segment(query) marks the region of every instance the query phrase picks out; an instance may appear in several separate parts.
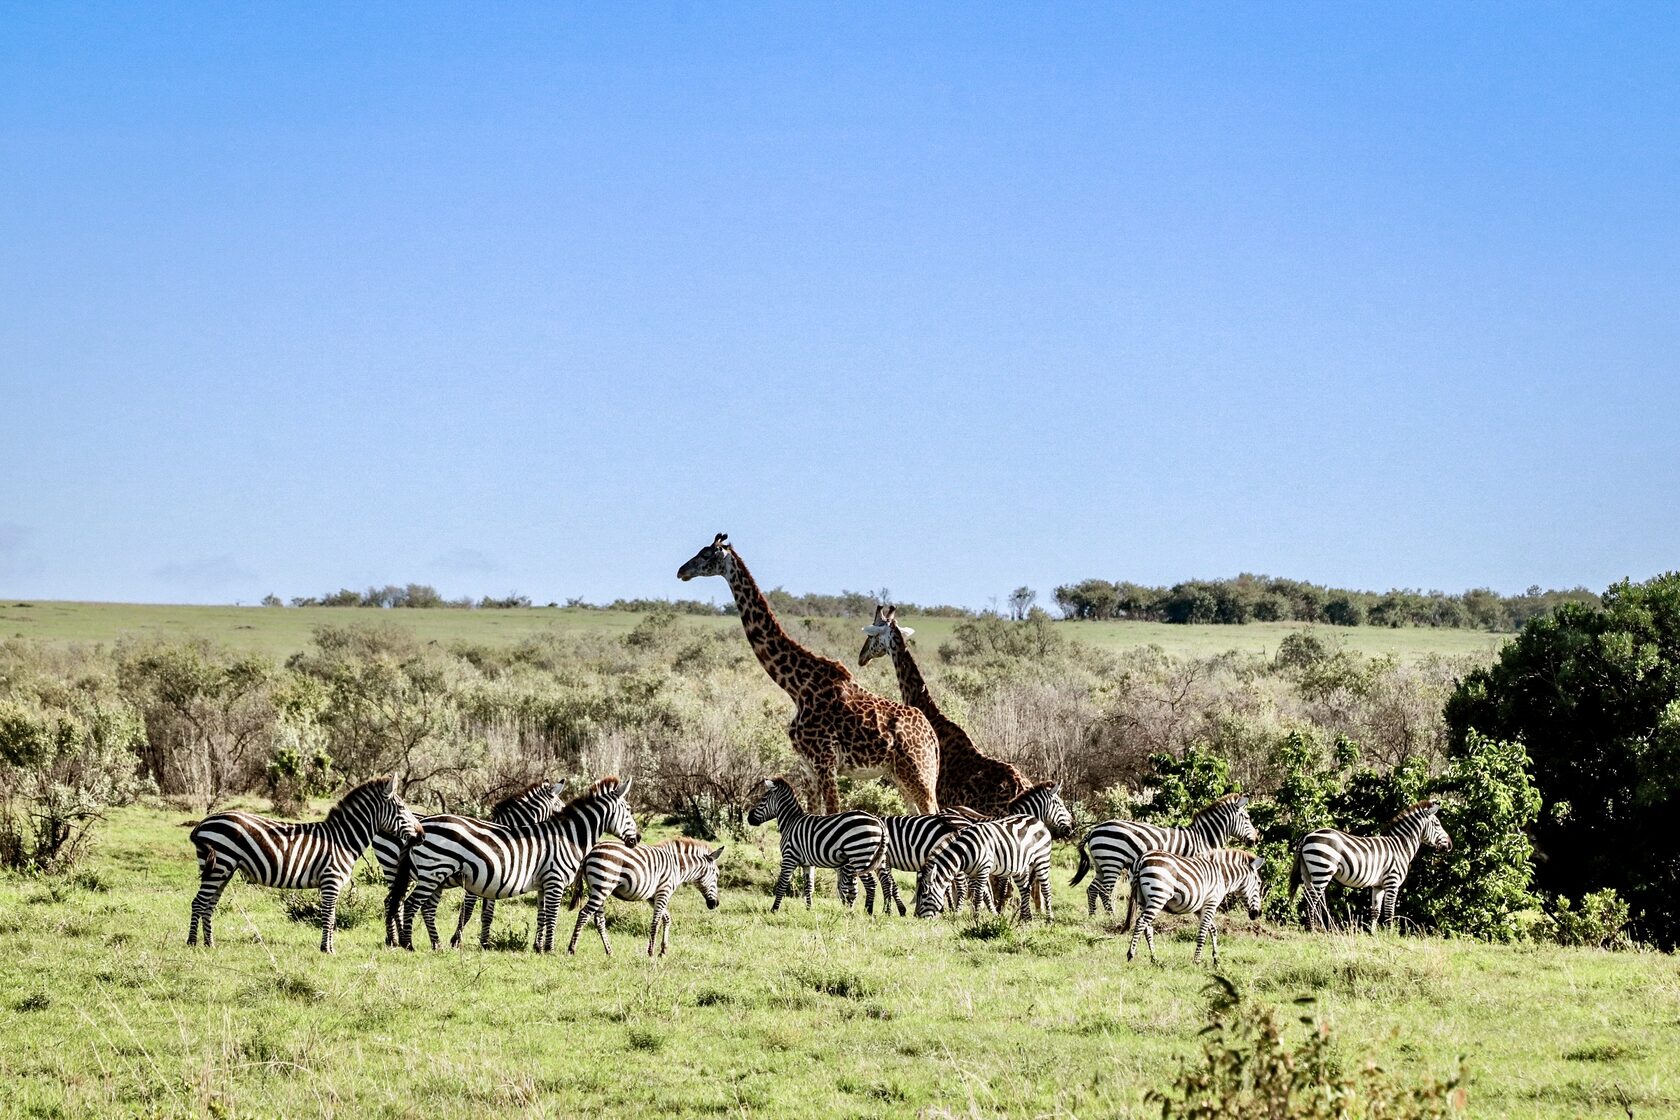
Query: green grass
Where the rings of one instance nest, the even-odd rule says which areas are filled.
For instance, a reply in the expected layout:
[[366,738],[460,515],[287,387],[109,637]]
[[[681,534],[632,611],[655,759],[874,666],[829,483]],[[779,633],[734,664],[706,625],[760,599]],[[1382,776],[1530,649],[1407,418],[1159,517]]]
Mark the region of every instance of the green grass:
[[[411,954],[383,949],[377,920],[341,933],[336,957],[319,955],[313,926],[288,919],[284,895],[236,883],[219,911],[217,948],[189,950],[182,944],[195,871],[185,837],[188,813],[156,805],[120,811],[79,879],[0,878],[0,1116],[578,1116],[1156,1115],[1142,1101],[1198,1043],[1207,971],[1191,966],[1187,931],[1157,939],[1164,963],[1124,963],[1124,941],[1084,914],[1082,891],[1066,888],[1068,853],[1058,848],[1056,924],[1023,929],[993,925],[961,937],[965,923],[847,915],[827,879],[812,913],[797,901],[769,914],[772,829],[730,844],[731,883],[714,913],[689,889],[676,900],[671,957],[651,963],[641,952],[649,924],[646,906],[612,903],[613,959],[587,931],[577,958],[475,950]],[[1316,937],[1249,924],[1225,914],[1222,968],[1247,993],[1282,1004],[1312,994],[1349,1046],[1372,1048],[1387,1066],[1414,1078],[1445,1075],[1467,1054],[1473,1116],[1620,1115],[1623,1094],[1639,1117],[1680,1112],[1680,968],[1672,956],[1343,935]],[[528,938],[535,915],[529,903],[504,903],[497,912],[499,938]],[[573,915],[562,912],[562,950]]]
[[[112,642],[125,638],[201,636],[279,659],[308,646],[315,627],[377,621],[405,627],[422,639],[446,644],[459,641],[507,644],[545,633],[628,632],[643,616],[627,612],[540,608],[507,610],[377,610],[345,608],[281,608],[25,601],[0,598],[0,637],[32,637],[54,642]],[[1057,624],[1068,636],[1114,650],[1156,644],[1173,654],[1206,656],[1232,650],[1267,653],[1275,651],[1284,635],[1303,627],[1296,623],[1260,623],[1243,626],[1183,626],[1158,623],[1070,622]],[[1392,653],[1407,661],[1430,655],[1490,655],[1504,639],[1484,631],[1415,628],[1321,627],[1320,631],[1365,654]],[[924,649],[932,650],[949,637],[958,620],[943,618],[909,618]],[[733,618],[685,617],[685,626],[739,629]]]

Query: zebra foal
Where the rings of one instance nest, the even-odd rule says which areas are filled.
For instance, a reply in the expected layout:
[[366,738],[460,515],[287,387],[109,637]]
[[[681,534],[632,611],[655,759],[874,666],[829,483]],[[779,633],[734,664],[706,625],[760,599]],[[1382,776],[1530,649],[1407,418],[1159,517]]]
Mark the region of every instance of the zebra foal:
[[[534,783],[498,802],[491,808],[488,819],[494,823],[513,828],[535,825],[557,813],[565,805],[564,791],[568,781],[562,778]],[[403,849],[395,842],[376,834],[373,841],[374,852],[388,889],[395,884]],[[460,947],[465,929],[471,918],[477,896],[466,894],[450,947]],[[493,923],[494,901],[485,898],[481,927],[480,945],[487,948]],[[399,939],[399,922],[388,913],[386,925],[386,946],[397,946]],[[443,815],[421,817],[422,828],[429,822]]]
[[1088,915],[1094,916],[1099,901],[1110,916],[1115,912],[1111,896],[1122,877],[1129,877],[1134,866],[1147,851],[1159,851],[1188,856],[1200,855],[1236,840],[1258,844],[1259,835],[1248,814],[1246,794],[1231,794],[1221,797],[1197,812],[1187,827],[1165,827],[1131,820],[1109,820],[1093,826],[1079,846],[1079,865],[1069,885],[1077,885],[1094,867],[1095,877],[1087,889]]
[[1438,818],[1440,801],[1419,802],[1394,817],[1381,835],[1373,837],[1356,836],[1334,829],[1317,830],[1303,837],[1290,872],[1290,897],[1304,885],[1305,922],[1309,930],[1330,924],[1325,894],[1330,881],[1371,890],[1369,929],[1374,933],[1380,924],[1393,925],[1396,897],[1421,846],[1425,844],[1436,850],[1451,850],[1452,842]]
[[[448,816],[433,818],[423,838],[404,853],[397,879],[387,897],[387,921],[401,913],[401,946],[411,950],[415,913],[423,916],[434,951],[440,943],[435,920],[440,893],[446,884],[459,883],[470,893],[486,899],[505,899],[538,890],[539,904],[533,952],[551,952],[561,896],[574,879],[586,853],[604,832],[614,833],[634,848],[641,837],[626,800],[630,784],[608,776],[565,805],[558,814],[532,827],[513,829],[471,818]],[[413,894],[405,900],[404,895],[412,882]]]
[[187,945],[196,945],[201,925],[205,947],[213,945],[212,917],[222,893],[234,874],[243,870],[248,882],[284,889],[319,888],[322,923],[321,951],[334,952],[338,897],[350,883],[354,865],[375,835],[390,837],[400,843],[412,843],[423,833],[419,820],[398,795],[395,775],[366,782],[347,792],[321,822],[291,823],[239,811],[213,813],[202,820],[189,833],[198,861],[201,884],[193,900]]
[[[805,813],[787,779],[778,777],[764,780],[762,795],[748,813],[747,823],[756,826],[776,818],[780,831],[781,866],[771,912],[777,912],[784,896],[790,893],[793,873],[800,867],[837,868],[837,889],[843,903],[850,909],[856,902],[855,879],[863,879],[866,914],[874,914],[875,875],[883,866],[888,838],[881,819],[862,810],[818,815]],[[813,903],[813,875],[805,875],[805,899],[808,910]]]
[[1259,873],[1264,863],[1263,858],[1237,849],[1221,848],[1195,857],[1156,851],[1148,852],[1133,869],[1132,896],[1139,910],[1127,954],[1127,961],[1134,959],[1140,935],[1146,937],[1152,962],[1156,959],[1153,941],[1155,919],[1164,911],[1175,914],[1197,913],[1201,916],[1193,961],[1198,963],[1204,943],[1211,939],[1213,960],[1217,962],[1218,939],[1214,916],[1226,896],[1241,890],[1251,920],[1261,917],[1262,894]]
[[1037,900],[1044,921],[1052,920],[1050,881],[1051,835],[1048,826],[1034,817],[1014,816],[974,823],[943,840],[929,858],[919,875],[916,890],[916,915],[922,918],[935,917],[945,909],[947,889],[960,877],[967,877],[975,915],[984,901],[988,912],[997,909],[992,887],[993,876],[1008,877],[1020,891],[1020,919],[1031,920],[1033,902]]
[[679,838],[633,848],[606,840],[590,850],[579,872],[579,892],[573,899],[574,908],[586,885],[589,899],[581,907],[567,951],[574,955],[582,928],[591,921],[597,928],[607,956],[612,953],[606,927],[605,907],[609,898],[648,901],[654,910],[647,953],[654,957],[656,940],[662,957],[668,949],[671,919],[669,905],[672,895],[685,883],[696,883],[709,909],[717,908],[719,896],[719,858],[725,848],[712,849],[699,840]]

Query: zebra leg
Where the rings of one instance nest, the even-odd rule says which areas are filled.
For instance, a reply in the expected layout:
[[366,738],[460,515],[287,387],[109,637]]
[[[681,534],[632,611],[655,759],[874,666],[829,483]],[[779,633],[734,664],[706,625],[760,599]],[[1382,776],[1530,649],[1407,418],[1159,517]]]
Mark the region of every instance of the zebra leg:
[[441,882],[424,900],[421,911],[423,919],[431,941],[431,946],[434,951],[440,948],[441,941],[436,922],[436,917],[440,903],[443,886]]
[[1115,914],[1112,895],[1117,883],[1118,876],[1105,864],[1099,868],[1087,890],[1088,916],[1094,917],[1099,901],[1103,907],[1107,915],[1111,916]]
[[1165,903],[1159,903],[1140,907],[1127,954],[1127,961],[1134,960],[1140,934],[1147,940],[1152,962],[1156,961],[1153,944],[1153,924]]
[[[864,890],[866,915],[873,917],[875,910],[875,903],[876,885],[874,877],[865,870],[860,876]],[[883,898],[883,909],[886,902]]]
[[658,955],[663,956],[668,945],[670,913],[669,904],[671,893],[670,889],[662,889],[656,893],[651,901],[653,909],[653,918],[647,952],[651,959],[655,954],[655,944],[663,928],[665,935],[665,944],[661,945]]
[[1031,874],[1024,874],[1014,881],[1015,888],[1019,895],[1019,920],[1024,924],[1030,923],[1032,916],[1032,900],[1034,888]]
[[[771,912],[774,913],[778,911],[784,896],[790,893],[793,874],[797,866],[790,856],[784,855],[781,869],[775,889],[774,897]],[[807,883],[807,905],[809,906],[810,887]]]
[[203,942],[206,948],[213,946],[212,915],[227,884],[231,879],[231,874],[226,877],[204,877],[191,905],[191,918],[187,943],[190,947],[197,944],[199,928],[202,924]]
[[1395,927],[1395,912],[1400,884],[1397,880],[1387,885],[1381,919],[1381,925],[1391,928]]
[[480,947],[487,950],[491,943],[491,937],[495,907],[495,900],[487,897],[482,900],[480,932]]
[[1204,908],[1198,930],[1197,944],[1193,956],[1193,963],[1199,963],[1200,955],[1204,945],[1211,935],[1213,939],[1213,961],[1217,964],[1217,936],[1214,928],[1217,903]]
[[891,916],[891,906],[896,906],[898,916],[906,916],[907,909],[902,899],[894,874],[890,868],[883,868],[877,874],[882,900],[883,912]]
[[1040,904],[1043,920],[1049,923],[1053,923],[1053,906],[1048,866],[1036,878],[1036,887],[1040,894]]
[[1321,928],[1320,911],[1324,898],[1324,889],[1311,882],[1307,882],[1304,887],[1302,901],[1304,923],[1308,932],[1313,932]]
[[1386,892],[1383,886],[1379,884],[1371,889],[1369,921],[1369,932],[1373,934],[1377,932],[1384,905],[1384,900]]
[[459,949],[462,945],[464,931],[470,920],[476,904],[476,896],[470,891],[466,891],[459,912],[457,925],[449,943],[451,949]]
[[333,878],[325,878],[320,886],[320,906],[322,917],[322,938],[320,948],[323,953],[334,953],[334,935],[336,931],[336,913],[338,897],[345,883]]
[[566,883],[560,877],[556,876],[544,883],[539,893],[538,922],[533,951],[539,953],[549,953],[553,951],[554,934],[560,902],[565,891]]

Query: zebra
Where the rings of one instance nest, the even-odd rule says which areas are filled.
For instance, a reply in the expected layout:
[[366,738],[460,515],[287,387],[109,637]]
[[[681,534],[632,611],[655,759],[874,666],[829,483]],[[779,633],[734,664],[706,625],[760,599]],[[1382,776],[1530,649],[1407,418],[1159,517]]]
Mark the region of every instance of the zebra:
[[1383,834],[1375,837],[1356,836],[1334,829],[1321,829],[1305,835],[1298,846],[1290,877],[1290,894],[1293,898],[1299,886],[1305,885],[1305,921],[1308,929],[1330,924],[1324,893],[1332,880],[1354,888],[1371,888],[1370,929],[1374,934],[1380,924],[1392,925],[1398,893],[1422,844],[1437,850],[1451,850],[1452,842],[1438,818],[1441,802],[1430,799],[1413,805],[1391,819]]
[[710,849],[704,842],[687,838],[676,838],[659,843],[632,848],[609,841],[599,843],[587,854],[578,875],[579,890],[572,904],[576,907],[586,885],[589,899],[581,908],[568,947],[568,954],[575,954],[581,930],[592,921],[597,928],[607,955],[612,953],[607,934],[605,909],[608,898],[649,901],[654,911],[647,952],[653,958],[657,939],[661,957],[668,948],[671,919],[669,904],[672,895],[685,883],[696,883],[709,909],[716,909],[719,901],[719,859],[725,848]]
[[1192,856],[1150,850],[1132,869],[1132,897],[1137,900],[1138,912],[1126,958],[1134,959],[1140,935],[1147,939],[1151,960],[1155,961],[1154,922],[1163,910],[1172,914],[1199,913],[1200,920],[1193,962],[1198,963],[1203,946],[1211,937],[1213,961],[1217,963],[1218,941],[1214,915],[1226,897],[1240,889],[1251,920],[1261,917],[1262,891],[1259,875],[1264,858],[1238,849],[1218,848],[1203,854]]
[[[886,830],[886,852],[883,865],[875,874],[881,893],[883,910],[891,914],[889,903],[896,906],[898,915],[903,916],[908,913],[893,875],[894,870],[919,873],[937,846],[947,837],[969,826],[972,822],[957,813],[942,812],[937,814],[893,815],[880,818]],[[954,908],[961,908],[962,880],[955,880],[951,885],[953,893],[951,904]]]
[[[545,822],[517,830],[470,818],[446,816],[433,818],[424,838],[404,853],[397,879],[387,897],[387,922],[401,912],[401,947],[412,950],[412,929],[416,911],[423,916],[434,951],[440,946],[435,919],[439,896],[444,886],[457,881],[471,894],[500,899],[540,891],[533,952],[552,952],[554,929],[562,894],[575,878],[585,854],[603,832],[613,832],[633,848],[641,837],[626,800],[631,783],[607,776]],[[413,896],[403,899],[410,882],[414,884]]]
[[[1073,834],[1075,827],[1073,816],[1059,796],[1060,782],[1045,782],[1031,787],[1010,801],[998,817],[1021,815],[1037,817],[1049,828],[1053,839],[1065,839]],[[992,819],[979,811],[967,806],[950,806],[940,813],[972,823]],[[1008,898],[1012,883],[1007,877],[1001,876],[994,879],[992,886],[995,902],[1000,907]],[[960,895],[953,900],[954,905],[960,906]]]
[[1051,851],[1051,830],[1036,817],[1012,816],[974,823],[943,840],[929,858],[918,877],[916,892],[916,915],[922,918],[935,917],[944,909],[946,890],[960,874],[969,878],[973,912],[977,915],[982,901],[990,912],[997,909],[991,887],[992,876],[1002,875],[1012,879],[1020,891],[1020,919],[1029,922],[1035,899],[1046,922],[1053,920],[1049,874]]
[[[776,818],[780,830],[781,866],[772,907],[773,914],[790,891],[793,872],[800,867],[837,868],[837,890],[843,903],[850,909],[856,902],[855,878],[862,877],[865,894],[865,912],[874,915],[875,875],[884,865],[887,843],[886,829],[881,819],[867,812],[853,811],[820,815],[807,814],[800,805],[790,783],[783,777],[764,779],[762,795],[748,813],[747,824],[756,826]],[[808,910],[813,902],[813,876],[805,875],[805,899]]]
[[[488,820],[509,827],[523,827],[537,824],[558,812],[565,805],[564,792],[568,779],[561,778],[534,783],[496,803],[489,812]],[[396,880],[403,848],[394,842],[376,834],[373,843],[374,853],[388,889]],[[459,947],[478,897],[467,893],[451,943],[452,948]],[[480,946],[488,946],[493,921],[494,901],[485,898],[481,926]],[[396,946],[399,939],[398,923],[394,916],[387,921],[386,946]],[[434,817],[421,817],[422,828]]]
[[1111,896],[1122,876],[1128,876],[1136,863],[1149,850],[1189,856],[1200,855],[1235,839],[1258,844],[1259,835],[1247,811],[1248,798],[1242,794],[1229,794],[1216,800],[1197,812],[1188,827],[1163,827],[1137,821],[1110,820],[1094,825],[1080,844],[1078,868],[1069,885],[1077,885],[1094,867],[1096,875],[1087,889],[1088,915],[1094,916],[1099,900],[1109,916],[1115,914]]
[[212,915],[225,888],[235,873],[242,870],[247,880],[265,886],[287,889],[319,888],[322,923],[321,952],[333,953],[339,895],[350,884],[353,868],[374,835],[392,836],[402,843],[415,843],[423,831],[420,821],[398,795],[395,775],[362,783],[345,794],[321,822],[289,823],[239,811],[216,812],[202,819],[189,833],[199,864],[200,886],[193,900],[187,945],[196,945],[201,924],[205,947],[213,946]]

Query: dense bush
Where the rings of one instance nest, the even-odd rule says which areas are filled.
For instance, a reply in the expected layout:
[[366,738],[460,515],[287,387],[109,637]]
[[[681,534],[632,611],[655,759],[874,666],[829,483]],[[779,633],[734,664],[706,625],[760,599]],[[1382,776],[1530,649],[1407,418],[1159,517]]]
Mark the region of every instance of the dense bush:
[[1575,897],[1610,886],[1632,906],[1636,930],[1667,948],[1680,943],[1680,834],[1672,825],[1680,806],[1680,573],[1671,573],[1642,584],[1621,583],[1606,591],[1601,606],[1569,605],[1530,621],[1490,667],[1469,673],[1446,705],[1446,721],[1458,742],[1469,744],[1475,733],[1525,744],[1543,803],[1533,831],[1542,855],[1538,882],[1548,891]]

